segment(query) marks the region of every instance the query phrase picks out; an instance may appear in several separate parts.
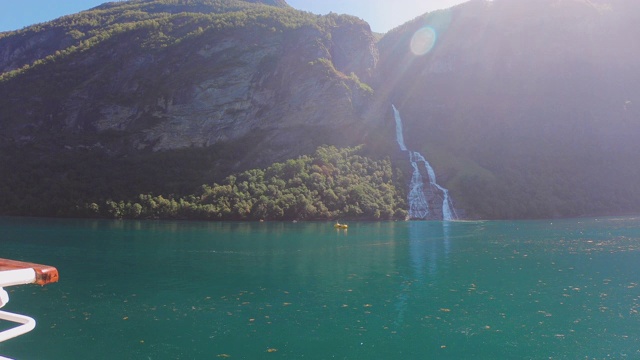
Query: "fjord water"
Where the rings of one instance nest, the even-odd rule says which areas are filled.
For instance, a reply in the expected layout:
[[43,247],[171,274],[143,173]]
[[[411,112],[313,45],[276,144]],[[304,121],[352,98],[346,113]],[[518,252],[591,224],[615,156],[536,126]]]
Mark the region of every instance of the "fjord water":
[[334,229],[331,223],[231,223],[71,220],[0,218],[0,257],[44,263],[58,267],[61,282],[43,287],[28,285],[8,288],[11,302],[3,309],[34,316],[39,324],[32,333],[0,344],[0,354],[19,359],[266,359],[270,358],[305,359],[519,359],[636,358],[640,356],[640,271],[640,217],[540,221],[450,222],[427,221],[350,223],[348,231]]

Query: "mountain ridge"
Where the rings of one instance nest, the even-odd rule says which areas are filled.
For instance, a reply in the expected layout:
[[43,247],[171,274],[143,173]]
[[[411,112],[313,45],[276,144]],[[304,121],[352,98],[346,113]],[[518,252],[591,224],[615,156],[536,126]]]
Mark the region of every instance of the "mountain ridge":
[[[56,183],[59,201],[69,208],[88,202],[130,198],[150,192],[181,195],[192,193],[197,186],[222,180],[230,174],[313,153],[319,145],[353,146],[364,143],[367,154],[379,158],[390,155],[406,180],[410,171],[393,140],[392,102],[401,111],[409,146],[425,154],[458,205],[472,218],[528,218],[572,216],[640,211],[640,188],[631,180],[640,176],[637,155],[639,73],[634,64],[640,52],[632,36],[638,30],[640,6],[629,0],[470,1],[452,8],[424,14],[377,39],[366,22],[351,16],[330,14],[323,16],[297,11],[283,1],[202,0],[198,1],[147,0],[105,4],[85,12],[0,35],[0,145],[4,154],[0,166],[15,175],[0,181],[0,192],[13,200],[0,205],[0,212],[15,214],[55,214],[56,205],[36,212],[38,198],[51,195],[47,181]],[[166,163],[171,163],[171,174],[162,173]]]

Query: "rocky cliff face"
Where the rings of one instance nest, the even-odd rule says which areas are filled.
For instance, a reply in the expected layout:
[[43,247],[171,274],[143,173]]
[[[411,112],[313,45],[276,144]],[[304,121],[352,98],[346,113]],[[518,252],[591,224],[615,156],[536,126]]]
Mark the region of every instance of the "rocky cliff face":
[[[125,23],[133,30],[117,31],[107,39],[65,56],[55,56],[54,48],[64,49],[71,41],[52,23],[53,30],[19,33],[14,36],[27,38],[20,46],[3,47],[1,68],[6,71],[17,68],[35,58],[41,58],[48,50],[40,45],[55,43],[48,51],[52,60],[30,68],[3,82],[1,91],[10,100],[2,105],[7,110],[0,117],[0,125],[14,142],[36,142],[55,133],[68,135],[66,146],[95,146],[98,141],[112,152],[126,152],[145,149],[166,150],[190,147],[205,147],[221,142],[236,141],[251,133],[265,132],[264,142],[249,146],[267,146],[270,141],[288,138],[281,146],[290,148],[290,154],[297,154],[296,143],[309,141],[295,138],[302,132],[313,132],[315,128],[339,131],[362,128],[362,110],[373,94],[359,79],[366,81],[375,70],[377,55],[373,37],[367,24],[354,18],[337,16],[317,17],[293,10],[241,4],[248,12],[255,12],[255,18],[238,20],[237,13],[222,12],[203,21],[180,15],[159,18],[155,23],[145,24],[144,20]],[[140,1],[137,10],[155,14],[154,7],[165,5],[157,1]],[[126,141],[108,143],[100,139],[105,134],[119,136]],[[44,89],[34,89],[29,85],[39,81],[47,83]],[[11,35],[3,39],[7,43],[17,43]],[[19,114],[19,119],[8,119],[7,114]],[[113,14],[118,8],[112,4],[107,11]],[[226,1],[227,7],[242,2]],[[233,21],[244,21],[241,27]],[[81,30],[73,28],[64,34]],[[216,21],[229,23],[219,26]]]
[[[388,93],[402,113],[409,135],[406,141],[413,147],[422,146],[426,157],[432,159],[437,171],[453,191],[453,196],[465,204],[460,207],[474,210],[483,217],[544,217],[588,214],[604,212],[608,209],[633,209],[640,200],[640,193],[630,179],[638,176],[637,141],[640,125],[636,120],[640,114],[634,104],[640,101],[640,72],[635,64],[640,52],[640,47],[634,37],[639,30],[640,5],[636,2],[623,0],[601,1],[563,0],[518,1],[510,0],[477,0],[446,10],[430,13],[387,34],[379,44],[381,57],[380,66],[386,84],[376,91]],[[431,49],[423,54],[415,52],[416,36],[428,29]],[[617,191],[625,192],[626,196],[615,195]]]

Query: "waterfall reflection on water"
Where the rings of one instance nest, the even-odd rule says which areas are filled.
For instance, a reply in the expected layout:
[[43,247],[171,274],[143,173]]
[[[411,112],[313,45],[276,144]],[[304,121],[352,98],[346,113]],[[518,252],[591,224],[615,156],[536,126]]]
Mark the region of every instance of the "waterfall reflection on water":
[[405,314],[412,291],[417,287],[425,287],[428,282],[438,278],[440,269],[448,265],[451,248],[450,243],[450,229],[451,223],[446,221],[440,222],[412,222],[408,224],[408,229],[409,255],[411,267],[409,271],[404,275],[405,279],[401,284],[400,292],[396,298],[397,300],[395,305],[397,314],[395,325],[399,327],[403,325]]

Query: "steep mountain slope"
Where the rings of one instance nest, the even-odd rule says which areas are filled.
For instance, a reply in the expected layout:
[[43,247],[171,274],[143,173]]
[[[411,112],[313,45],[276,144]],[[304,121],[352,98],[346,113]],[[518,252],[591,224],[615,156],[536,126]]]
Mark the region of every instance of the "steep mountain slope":
[[[30,66],[26,70],[9,72],[3,85],[3,118],[1,122],[5,134],[20,134],[22,139],[38,138],[37,129],[74,134],[116,132],[121,137],[129,137],[127,145],[140,149],[149,147],[157,150],[210,145],[223,140],[236,139],[253,131],[331,125],[351,123],[369,94],[350,73],[365,78],[375,65],[376,60],[371,37],[366,24],[352,18],[333,16],[319,18],[290,9],[281,9],[233,1],[195,2],[179,6],[160,1],[139,1],[105,6],[80,16],[68,18],[42,32],[52,47],[48,56],[31,63],[32,58],[22,55],[33,51],[15,49],[2,68],[17,68],[21,60]],[[28,30],[18,36],[38,38]],[[98,27],[75,25],[97,22]],[[65,48],[75,35],[77,43]],[[187,13],[187,11],[215,11],[211,13]],[[317,103],[333,103],[328,109]],[[45,51],[40,45],[31,50]]]
[[[363,111],[372,97],[372,91],[365,83],[375,69],[378,57],[369,25],[350,16],[318,16],[293,10],[282,1],[262,1],[276,6],[233,0],[171,1],[167,0],[140,0],[106,4],[95,9],[0,36],[0,109],[0,146],[4,147],[4,169],[28,167],[27,173],[46,166],[47,178],[79,178],[79,183],[92,176],[105,176],[109,184],[121,184],[124,193],[113,192],[106,184],[102,190],[110,196],[126,196],[151,190],[179,192],[252,166],[261,166],[312,151],[321,144],[344,145],[361,142],[364,126]],[[195,157],[211,163],[187,164],[188,160],[178,162],[174,181],[182,183],[174,189],[162,183],[162,163],[179,149],[184,149],[176,157]],[[20,178],[34,178],[21,173],[12,180],[4,180],[4,190],[22,188]],[[47,192],[45,183],[31,185],[42,190],[22,189],[36,197]],[[138,162],[157,162],[157,167],[139,174]],[[148,180],[127,185],[128,179],[156,176],[156,187]],[[99,196],[96,190],[88,194],[74,194],[78,199]],[[182,172],[197,173],[195,178],[179,179]],[[105,158],[103,167],[92,161],[87,151],[97,159]],[[61,163],[55,168],[45,165],[52,162]]]
[[395,141],[393,103],[402,115],[406,147],[423,153],[438,175],[438,182],[449,189],[454,206],[473,218],[533,218],[640,212],[640,106],[640,45],[634,37],[640,32],[640,3],[634,0],[473,0],[450,9],[426,14],[386,34],[377,44],[366,22],[350,16],[318,16],[294,10],[283,0],[135,0],[105,4],[92,10],[14,32],[0,33],[0,184],[0,214],[79,215],[86,203],[135,199],[138,194],[189,196],[201,185],[223,180],[227,175],[312,153],[321,145],[354,146],[365,142],[363,153],[379,158],[390,154],[395,168],[400,168],[406,182],[411,178],[411,168]]
[[416,148],[421,147],[451,189],[453,198],[473,216],[496,218],[528,218],[628,212],[640,210],[640,190],[637,179],[640,174],[639,142],[640,126],[640,70],[637,66],[640,49],[634,35],[640,33],[640,4],[633,1],[538,0],[534,1],[495,0],[491,1],[471,1],[451,9],[427,14],[387,34],[379,43],[381,77],[385,83],[376,91],[389,97],[401,111],[409,134],[407,142]]

